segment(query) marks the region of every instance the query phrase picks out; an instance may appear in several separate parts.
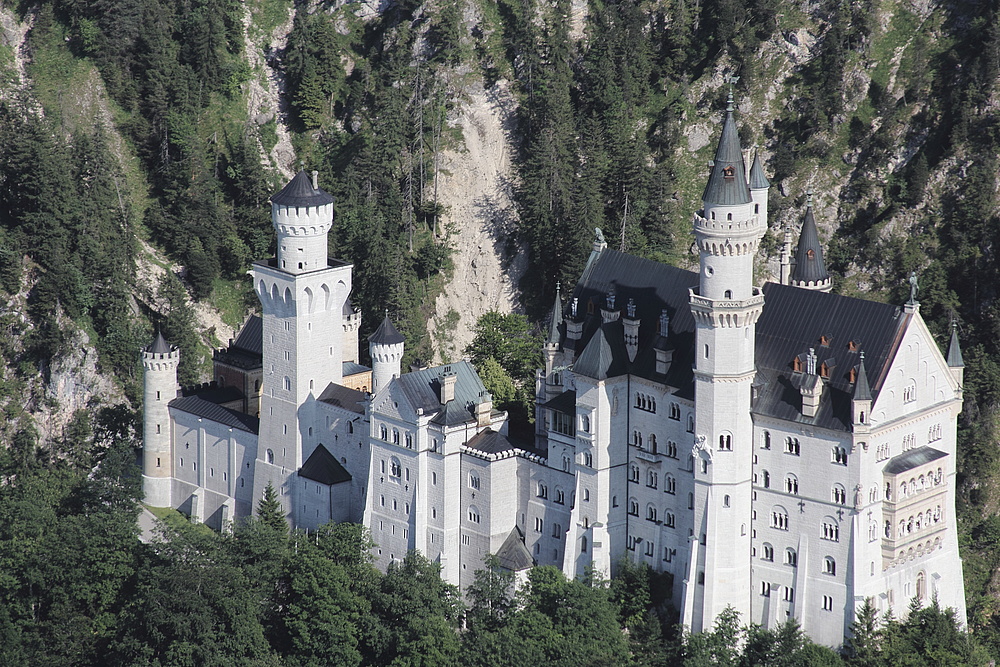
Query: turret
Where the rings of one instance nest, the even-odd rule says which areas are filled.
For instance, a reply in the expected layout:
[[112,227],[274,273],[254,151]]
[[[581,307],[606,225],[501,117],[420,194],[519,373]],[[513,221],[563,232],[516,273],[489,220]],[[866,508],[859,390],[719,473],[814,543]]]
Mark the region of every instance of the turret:
[[560,290],[561,286],[557,282],[555,298],[552,308],[549,322],[547,339],[544,345],[545,365],[545,373],[547,378],[551,378],[556,359],[559,349],[561,334],[560,329],[563,323],[563,318],[561,297]]
[[951,337],[947,353],[947,363],[950,373],[961,389],[964,381],[964,363],[957,333],[957,321],[953,318],[951,324],[952,330]]
[[852,418],[853,430],[867,432],[870,427],[870,418],[872,397],[864,363],[864,351],[860,355],[859,365],[856,373],[852,398]]
[[142,353],[144,372],[143,492],[147,504],[156,507],[171,507],[171,478],[173,474],[171,439],[171,425],[168,406],[169,402],[176,397],[178,392],[177,373],[179,358],[178,348],[169,344],[158,331],[156,338]]
[[749,185],[751,198],[754,205],[754,213],[759,216],[761,224],[765,229],[768,224],[768,196],[770,184],[764,173],[760,160],[759,150],[755,150],[754,157],[750,171],[749,178]]
[[779,282],[783,285],[789,285],[791,281],[792,261],[792,237],[790,229],[787,224],[783,226],[783,239],[780,254],[780,267]]
[[289,273],[298,274],[326,268],[328,264],[327,249],[327,234],[332,226],[334,198],[318,187],[317,178],[318,172],[313,171],[311,180],[304,170],[298,173],[279,193],[272,197],[272,220],[277,236],[277,267]]
[[380,326],[369,338],[369,347],[373,370],[373,393],[377,393],[390,383],[392,379],[400,376],[401,362],[404,351],[404,338],[393,325],[386,312],[384,319]]
[[812,194],[807,192],[807,208],[804,217],[797,250],[795,254],[795,263],[790,280],[791,285],[807,289],[828,292],[832,289],[832,282],[824,263],[822,247],[820,243],[812,206]]

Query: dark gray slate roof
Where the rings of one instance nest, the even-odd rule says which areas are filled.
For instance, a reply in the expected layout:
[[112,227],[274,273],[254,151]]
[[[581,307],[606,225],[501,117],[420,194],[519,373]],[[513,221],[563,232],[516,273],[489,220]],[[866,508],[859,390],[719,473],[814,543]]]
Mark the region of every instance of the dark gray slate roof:
[[701,199],[707,204],[728,205],[746,204],[751,201],[739,137],[731,106],[727,110],[719,143],[709,179]]
[[[851,404],[854,388],[850,381],[850,370],[859,366],[861,350],[865,352],[866,375],[873,397],[877,397],[911,315],[892,305],[772,283],[763,286],[765,301],[763,313],[756,326],[756,365],[760,386],[752,408],[755,413],[836,430],[849,430],[851,422]],[[808,418],[801,416],[801,397],[795,377],[802,375],[793,371],[793,360],[810,349],[814,348],[820,364],[825,362],[831,367],[816,417]],[[828,345],[820,345],[825,335]]]
[[173,351],[172,347],[162,335],[161,331],[157,331],[157,334],[153,342],[147,347],[147,352],[155,354],[167,354]]
[[524,543],[524,539],[519,529],[515,527],[498,550],[496,555],[501,567],[512,572],[516,572],[531,568],[534,564],[534,560],[530,552],[526,547]]
[[[766,304],[756,326],[756,396],[752,410],[757,414],[839,430],[849,430],[851,423],[851,401],[854,391],[849,372],[859,366],[861,349],[865,351],[866,376],[872,396],[877,396],[910,316],[896,306],[767,282],[763,288]],[[609,378],[622,371],[668,384],[679,397],[693,399],[694,321],[690,310],[688,288],[698,285],[697,274],[608,249],[600,253],[573,292],[580,300],[579,316],[584,320],[581,341],[562,340],[564,349],[577,356],[574,373],[603,371]],[[801,397],[792,364],[794,359],[808,352],[809,348],[815,348],[819,364],[826,362],[830,370],[817,416],[808,419],[801,416]],[[602,325],[600,311],[608,290],[613,284],[619,304],[634,297],[640,322],[638,351],[633,362],[629,364],[620,321]],[[655,374],[655,347],[673,346],[672,361],[665,375]],[[662,308],[670,315],[670,329],[667,342],[657,335],[657,325]],[[605,342],[597,340],[591,352],[590,346],[599,330]],[[820,345],[824,335],[829,345]]]
[[320,188],[313,189],[311,177],[302,169],[283,189],[271,198],[272,203],[282,206],[305,207],[326,205],[334,202],[333,196],[327,193]]
[[811,204],[807,208],[803,220],[803,224],[795,257],[795,265],[791,278],[792,282],[813,283],[825,281],[829,278],[823,258],[823,250],[818,237],[818,233]]
[[189,396],[172,400],[169,404],[170,408],[182,411],[227,426],[255,434],[259,433],[259,419],[255,417],[233,410],[228,409],[205,400],[198,396]]
[[364,404],[367,400],[367,395],[363,392],[332,383],[330,383],[317,399],[318,400],[334,406],[349,410],[358,414],[364,414],[365,410]]
[[518,448],[509,441],[505,435],[488,428],[477,434],[466,443],[466,446],[477,450],[486,454],[498,454]]
[[243,392],[238,388],[234,386],[219,387],[214,381],[207,386],[203,385],[197,385],[193,387],[182,388],[181,396],[197,396],[212,403],[219,404],[242,400],[244,396]]
[[964,363],[957,333],[957,325],[953,321],[952,332],[947,353],[947,366],[954,368],[964,368]]
[[326,448],[320,443],[298,471],[299,476],[314,481],[327,485],[332,485],[345,482],[350,482],[352,478],[349,473]]
[[263,343],[262,318],[256,315],[251,315],[244,323],[239,333],[230,349],[237,349],[252,354],[261,355]]
[[[698,286],[698,274],[610,249],[606,249],[596,257],[574,289],[573,296],[579,299],[578,318],[584,322],[580,341],[571,341],[563,334],[563,348],[581,357],[599,328],[616,362],[602,367],[608,378],[627,370],[633,374],[667,383],[683,396],[693,398],[693,379],[692,370],[695,326],[689,303],[689,288]],[[636,316],[640,320],[638,353],[633,363],[628,364],[621,321],[603,325],[600,311],[606,300],[606,294],[613,286],[619,304],[627,304],[629,298],[635,298]],[[674,349],[673,360],[665,375],[655,375],[655,348]],[[657,326],[662,309],[667,309],[670,320],[669,338],[665,340],[657,335]],[[594,369],[590,368],[586,358],[582,367],[574,365],[574,373],[600,369],[603,344],[599,343],[592,354],[597,360]]]
[[354,362],[346,361],[342,363],[342,375],[345,377],[371,371],[372,369]]
[[395,327],[387,314],[378,328],[368,339],[370,343],[386,345],[390,345],[404,342],[404,338]]
[[762,189],[769,188],[770,184],[764,173],[759,156],[759,151],[755,151],[753,162],[750,170],[749,181],[749,187],[752,189]]
[[563,392],[544,404],[542,407],[558,411],[566,414],[575,415],[576,411],[576,391],[571,390]]
[[[443,366],[424,369],[404,374],[395,381],[402,392],[414,409],[422,408],[425,414],[438,414],[432,421],[449,425],[466,421],[471,418],[473,406],[482,400],[482,396],[486,390],[475,370],[469,362],[461,361]],[[440,389],[439,376],[449,368],[456,375],[455,398],[445,406],[440,405]]]
[[924,446],[899,455],[891,459],[884,469],[884,474],[898,474],[907,471],[943,457],[947,456],[947,454],[928,446]]

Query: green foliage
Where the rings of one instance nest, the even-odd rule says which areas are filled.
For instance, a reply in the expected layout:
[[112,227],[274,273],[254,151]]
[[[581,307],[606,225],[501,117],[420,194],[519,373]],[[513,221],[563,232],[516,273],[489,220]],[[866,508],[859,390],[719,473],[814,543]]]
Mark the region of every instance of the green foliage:
[[270,481],[265,488],[262,498],[257,502],[256,514],[257,520],[264,526],[281,533],[286,533],[288,530],[288,525],[276,491]]

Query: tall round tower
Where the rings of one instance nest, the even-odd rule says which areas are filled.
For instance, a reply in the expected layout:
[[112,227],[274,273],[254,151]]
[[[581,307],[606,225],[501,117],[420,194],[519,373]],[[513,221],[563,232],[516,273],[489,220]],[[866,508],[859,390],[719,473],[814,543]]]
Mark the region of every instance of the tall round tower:
[[[684,587],[683,622],[695,633],[711,627],[719,613],[731,606],[744,618],[750,618],[751,569],[750,565],[752,486],[753,462],[753,425],[750,412],[751,385],[755,375],[755,324],[763,309],[763,293],[754,285],[753,264],[760,240],[766,229],[759,202],[754,199],[746,176],[731,94],[718,147],[703,198],[703,210],[694,216],[694,232],[700,252],[700,283],[690,294],[690,305],[696,324],[695,363],[694,504],[694,533],[690,539],[690,572]],[[763,188],[757,187],[758,198]]]
[[168,407],[169,402],[176,397],[178,389],[177,372],[179,361],[179,350],[164,339],[160,332],[155,339],[143,352],[144,382],[143,490],[146,504],[156,507],[171,507],[171,479],[173,475],[171,432],[171,424]]
[[376,393],[382,390],[393,379],[400,376],[401,362],[404,351],[404,338],[394,326],[386,313],[384,320],[379,327],[369,338],[369,347],[373,368],[372,392]]
[[294,275],[327,268],[328,262],[327,235],[333,223],[333,197],[319,189],[317,181],[318,172],[313,171],[311,179],[301,170],[283,190],[272,198],[272,221],[276,232],[278,268]]
[[770,184],[764,173],[760,160],[759,150],[755,150],[754,157],[749,175],[749,186],[751,198],[754,205],[754,213],[760,217],[761,224],[765,230],[768,226],[768,196]]

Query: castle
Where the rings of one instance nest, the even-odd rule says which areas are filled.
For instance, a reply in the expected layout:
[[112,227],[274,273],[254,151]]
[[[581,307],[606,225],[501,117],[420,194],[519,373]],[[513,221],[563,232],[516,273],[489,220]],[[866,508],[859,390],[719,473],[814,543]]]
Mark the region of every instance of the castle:
[[900,307],[832,294],[811,207],[807,208],[796,250],[786,229],[778,281],[756,286],[753,261],[768,226],[768,182],[756,154],[748,173],[730,102],[693,231],[701,258],[697,274],[608,249],[599,231],[583,274],[565,304],[557,291],[537,381],[536,438],[531,444],[510,441],[505,420],[468,361],[401,373],[404,340],[387,315],[368,341],[372,369],[358,365],[360,312],[350,304],[352,265],[326,256],[334,200],[302,171],[271,199],[277,257],[255,263],[251,273],[262,309],[216,357],[214,383],[181,391],[177,385],[178,350],[159,336],[145,351],[144,490],[148,505],[177,508],[217,528],[251,513],[269,483],[274,486],[293,526],[310,530],[331,521],[360,521],[372,532],[376,562],[383,567],[413,548],[441,564],[444,579],[465,588],[489,552],[517,573],[537,564],[555,565],[573,577],[592,567],[609,574],[623,556],[673,574],[673,603],[692,632],[707,629],[728,605],[747,621],[773,627],[793,617],[817,643],[840,645],[859,605],[870,596],[880,610],[905,611],[911,599],[937,599],[966,617],[955,517],[956,422],[962,407],[963,364],[956,334],[943,357],[920,315],[915,283],[908,303]]

